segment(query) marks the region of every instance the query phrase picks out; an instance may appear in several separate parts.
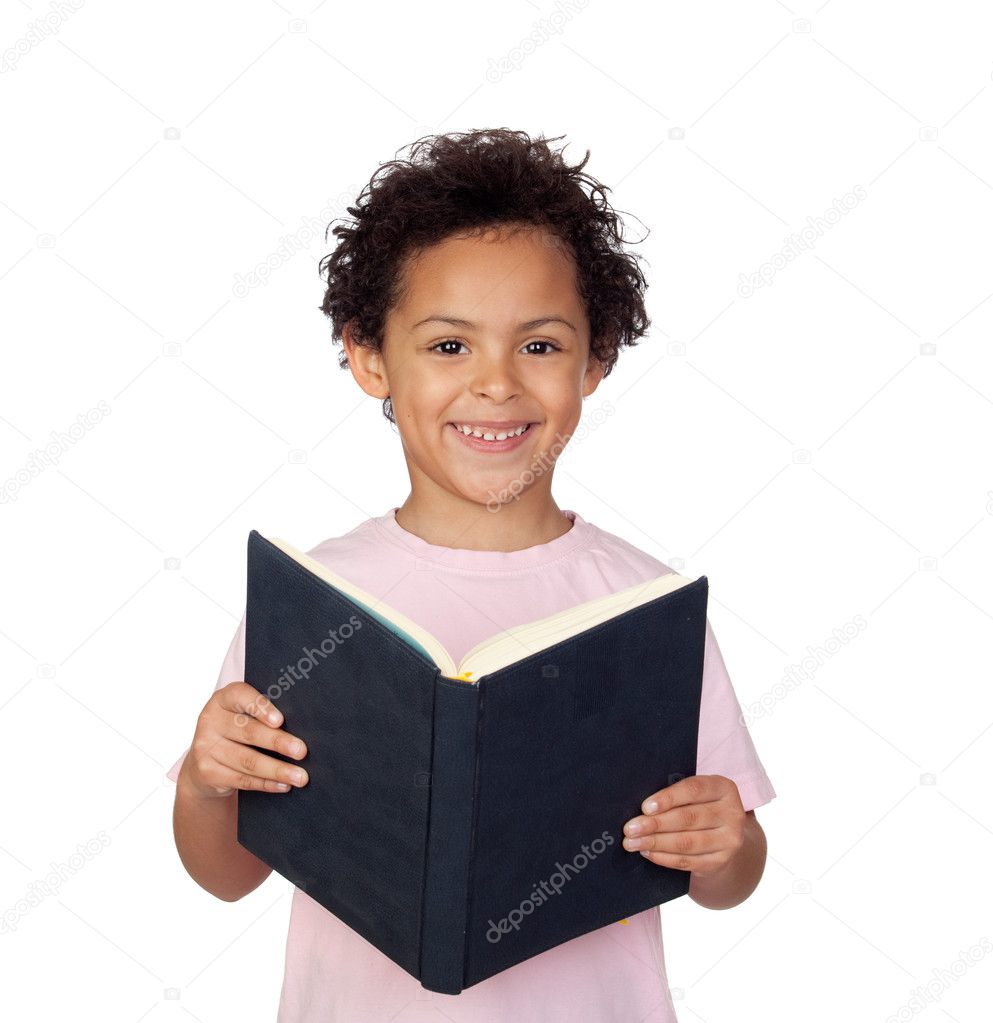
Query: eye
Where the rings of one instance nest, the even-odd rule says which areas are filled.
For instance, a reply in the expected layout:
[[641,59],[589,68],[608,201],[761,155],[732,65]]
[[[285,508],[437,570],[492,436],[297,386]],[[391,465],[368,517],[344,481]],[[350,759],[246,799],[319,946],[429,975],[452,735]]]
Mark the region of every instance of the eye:
[[[443,346],[449,345],[465,347],[463,342],[454,338],[449,338],[441,341],[432,346],[429,350],[436,351],[442,354],[449,355],[461,354],[459,352],[448,349],[443,350]],[[550,340],[543,339],[539,339],[534,341],[529,342],[524,348],[528,348],[534,345],[541,345],[553,351],[561,351],[561,347]],[[531,352],[531,354],[546,355],[547,351]]]
[[[456,339],[446,339],[432,346],[430,350],[435,351],[439,351],[443,345],[453,345],[458,346],[464,343]],[[451,352],[447,351],[440,354],[459,354],[456,352]]]
[[[544,345],[549,347],[554,351],[559,351],[561,350],[560,346],[549,340],[540,339],[528,343],[525,347],[529,347],[532,345]],[[545,354],[543,353],[533,353],[536,354]]]

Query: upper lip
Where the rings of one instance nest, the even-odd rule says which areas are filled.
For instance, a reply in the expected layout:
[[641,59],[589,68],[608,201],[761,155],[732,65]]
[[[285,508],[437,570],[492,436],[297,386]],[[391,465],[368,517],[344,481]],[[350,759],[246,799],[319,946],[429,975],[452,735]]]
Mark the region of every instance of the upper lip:
[[478,419],[464,419],[466,420],[450,421],[454,425],[467,425],[505,430],[508,429],[514,429],[520,426],[529,425],[534,421],[519,420],[517,421],[494,421]]

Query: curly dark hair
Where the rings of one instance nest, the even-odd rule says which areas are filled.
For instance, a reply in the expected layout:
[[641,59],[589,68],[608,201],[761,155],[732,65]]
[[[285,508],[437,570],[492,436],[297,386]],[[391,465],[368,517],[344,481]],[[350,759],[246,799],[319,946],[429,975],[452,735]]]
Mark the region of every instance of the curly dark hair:
[[[621,250],[626,241],[618,224],[624,223],[605,198],[609,188],[583,172],[590,154],[573,166],[547,144],[565,137],[531,139],[525,132],[500,128],[425,136],[410,144],[410,158],[381,164],[348,212],[352,219],[333,229],[339,240],[335,249],[320,260],[319,273],[328,282],[320,310],[332,320],[332,342],[341,341],[344,326],[351,321],[353,337],[358,344],[381,350],[387,311],[402,300],[406,259],[454,234],[481,232],[498,225],[543,227],[563,243],[576,263],[578,292],[585,305],[590,328],[590,353],[604,365],[604,377],[613,369],[621,345],[635,345],[649,327],[643,296],[648,285],[635,256]],[[395,424],[390,397],[383,401],[383,415]],[[349,368],[344,347],[338,355],[341,369]]]

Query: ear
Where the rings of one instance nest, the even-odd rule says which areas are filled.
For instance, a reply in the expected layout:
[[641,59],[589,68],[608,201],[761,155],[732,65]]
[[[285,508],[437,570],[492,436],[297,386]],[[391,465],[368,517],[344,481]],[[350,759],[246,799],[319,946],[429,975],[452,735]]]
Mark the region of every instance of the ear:
[[588,360],[587,367],[584,373],[582,389],[583,398],[586,398],[594,392],[602,379],[604,375],[605,367],[596,357],[591,354]]
[[390,395],[384,360],[381,352],[367,345],[361,345],[356,342],[352,321],[348,321],[342,329],[343,346],[347,355],[348,365],[354,378],[362,390],[371,396],[382,399]]

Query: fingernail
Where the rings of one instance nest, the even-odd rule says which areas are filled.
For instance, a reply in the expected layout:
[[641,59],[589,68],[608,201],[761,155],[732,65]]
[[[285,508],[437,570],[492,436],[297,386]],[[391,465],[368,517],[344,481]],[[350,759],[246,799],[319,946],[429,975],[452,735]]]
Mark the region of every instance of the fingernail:
[[645,811],[648,813],[653,813],[657,811],[658,807],[657,801],[651,800],[645,804]]
[[302,785],[307,781],[307,776],[306,772],[300,770],[293,773],[295,782]]
[[641,824],[638,822],[630,822],[625,825],[625,832],[630,835],[634,835],[639,833],[641,829]]
[[303,753],[304,746],[302,742],[297,741],[290,744],[290,753],[294,755],[299,755]]

